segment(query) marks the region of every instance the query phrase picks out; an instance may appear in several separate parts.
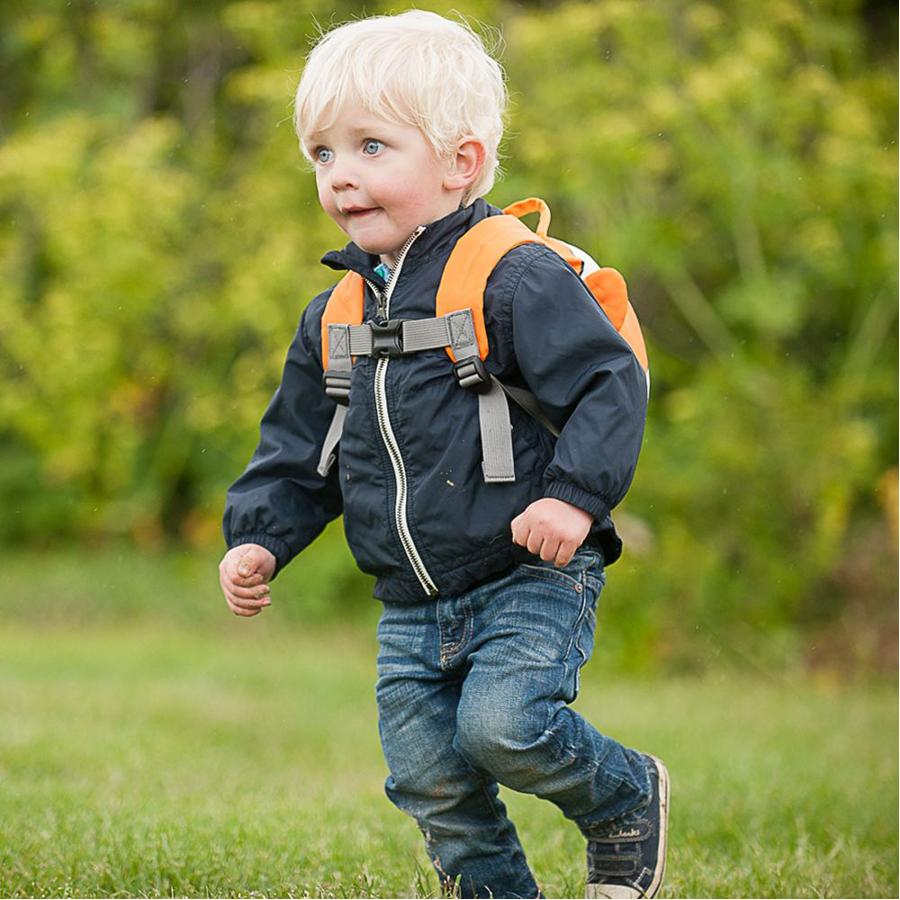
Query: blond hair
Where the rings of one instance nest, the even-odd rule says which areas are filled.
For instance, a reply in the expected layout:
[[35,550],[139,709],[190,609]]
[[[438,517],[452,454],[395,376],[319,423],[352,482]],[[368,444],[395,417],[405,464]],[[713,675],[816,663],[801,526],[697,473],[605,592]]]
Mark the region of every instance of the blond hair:
[[494,184],[507,95],[501,65],[488,54],[480,37],[465,23],[453,22],[429,11],[411,10],[398,15],[373,17],[346,23],[323,35],[310,53],[295,96],[294,124],[303,154],[311,160],[304,136],[331,127],[345,107],[356,103],[375,115],[397,123],[417,126],[438,158],[449,158],[461,138],[475,138],[484,145],[485,161],[479,176],[466,193],[466,204],[488,192]]

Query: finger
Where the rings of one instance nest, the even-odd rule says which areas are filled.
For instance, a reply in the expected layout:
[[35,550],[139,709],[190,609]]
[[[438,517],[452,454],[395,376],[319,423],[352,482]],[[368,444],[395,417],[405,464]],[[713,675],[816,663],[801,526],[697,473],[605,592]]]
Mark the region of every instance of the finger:
[[245,617],[255,616],[262,610],[258,609],[252,610],[247,610],[239,606],[226,594],[225,598],[228,606],[232,613],[238,616]]
[[248,611],[243,610],[237,607],[230,605],[231,612],[235,615],[241,617],[251,617],[255,616],[259,614],[260,610]]
[[246,587],[252,587],[265,582],[265,576],[260,572],[251,571],[248,577],[240,575],[240,560],[232,560],[224,562],[220,569],[220,579],[236,585],[240,585]]
[[541,548],[540,555],[542,559],[547,562],[554,562],[558,551],[559,547],[558,540],[550,538],[544,541]]
[[236,604],[246,609],[254,608],[258,609],[272,604],[270,598],[267,596],[261,598],[251,597],[249,598],[240,596],[229,590],[228,594]]
[[241,556],[238,561],[237,574],[242,578],[246,579],[251,577],[256,571],[261,562],[254,549],[250,549]]
[[268,599],[262,600],[242,598],[227,590],[225,594],[228,604],[236,613],[239,609],[243,615],[249,613],[255,614],[265,607],[272,604]]
[[235,596],[246,599],[261,599],[270,597],[270,589],[268,585],[263,585],[250,588],[246,588],[234,583],[228,584],[224,586]]
[[220,571],[220,586],[224,592],[248,599],[256,597],[261,589],[265,588],[266,594],[268,591],[268,585],[262,585],[254,587],[244,587],[240,579],[237,579],[227,571]]
[[512,539],[514,543],[521,546],[525,546],[527,538],[527,530],[523,528],[521,522],[520,523],[521,515],[512,520],[511,525]]
[[531,531],[528,536],[526,546],[529,551],[533,554],[539,555],[543,541],[543,537],[539,532]]
[[576,548],[574,544],[562,542],[557,551],[555,558],[555,565],[558,567],[563,567],[568,565],[574,555]]
[[226,598],[231,598],[235,603],[243,608],[253,608],[271,604],[270,598],[267,592],[260,596],[256,593],[261,589],[250,590],[237,587],[220,576],[220,584]]
[[232,574],[232,580],[234,584],[239,584],[248,587],[252,587],[264,583],[265,577],[262,573],[256,572],[247,577],[240,576],[236,569]]

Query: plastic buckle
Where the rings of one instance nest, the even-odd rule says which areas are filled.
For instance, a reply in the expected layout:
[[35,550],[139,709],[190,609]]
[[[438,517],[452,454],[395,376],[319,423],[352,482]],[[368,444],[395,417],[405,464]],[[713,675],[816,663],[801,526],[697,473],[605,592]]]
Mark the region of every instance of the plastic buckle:
[[326,395],[337,403],[344,406],[348,406],[350,393],[351,377],[349,373],[336,373],[325,371],[323,378],[323,383]]
[[368,323],[370,327],[372,336],[372,347],[371,356],[377,358],[392,358],[403,354],[402,340],[402,328],[403,320],[389,320],[385,325],[374,322]]
[[490,390],[491,384],[491,378],[482,361],[477,355],[455,362],[454,367],[460,386],[481,393]]

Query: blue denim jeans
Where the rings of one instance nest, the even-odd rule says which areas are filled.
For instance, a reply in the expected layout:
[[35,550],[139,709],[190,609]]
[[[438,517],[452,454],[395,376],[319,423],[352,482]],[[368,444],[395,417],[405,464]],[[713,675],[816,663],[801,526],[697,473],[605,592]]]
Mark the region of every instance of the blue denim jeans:
[[508,574],[461,594],[413,604],[385,603],[378,629],[379,645],[377,695],[381,741],[390,773],[384,788],[391,801],[416,820],[445,893],[455,890],[462,897],[539,897],[539,892],[513,825],[498,794],[498,783],[551,801],[583,830],[646,804],[651,792],[644,758],[601,733],[568,706],[579,690],[579,671],[593,650],[596,602],[605,582],[601,554],[583,547],[563,569],[541,561],[517,566]]

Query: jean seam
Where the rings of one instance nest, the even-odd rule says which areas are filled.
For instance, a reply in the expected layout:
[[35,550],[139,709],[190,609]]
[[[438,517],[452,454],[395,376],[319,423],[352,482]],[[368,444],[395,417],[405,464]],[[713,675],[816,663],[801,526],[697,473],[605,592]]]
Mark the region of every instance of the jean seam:
[[503,820],[505,817],[500,814],[497,809],[493,799],[490,794],[487,788],[487,783],[483,778],[480,782],[480,789],[495,819],[499,821]]
[[588,587],[586,581],[586,570],[582,572],[582,603],[580,613],[575,625],[573,640],[573,644],[579,655],[580,661],[575,663],[575,682],[574,689],[576,697],[580,689],[580,670],[587,662],[587,655],[580,643],[588,611],[590,607],[588,596]]
[[[555,693],[558,697],[565,699],[565,690],[570,671],[569,660],[573,646],[577,646],[577,640],[578,634],[585,612],[587,600],[585,591],[582,587],[581,593],[581,604],[578,616],[573,626],[571,635],[562,658],[562,674]],[[578,647],[579,655],[583,656],[582,650]],[[581,582],[577,583],[581,586]]]
[[460,650],[472,637],[474,624],[472,607],[467,600],[461,600],[464,620],[462,634],[459,640],[445,649],[443,638],[443,622],[440,612],[441,607],[438,605],[437,615],[439,634],[439,647],[440,665],[442,669]]

